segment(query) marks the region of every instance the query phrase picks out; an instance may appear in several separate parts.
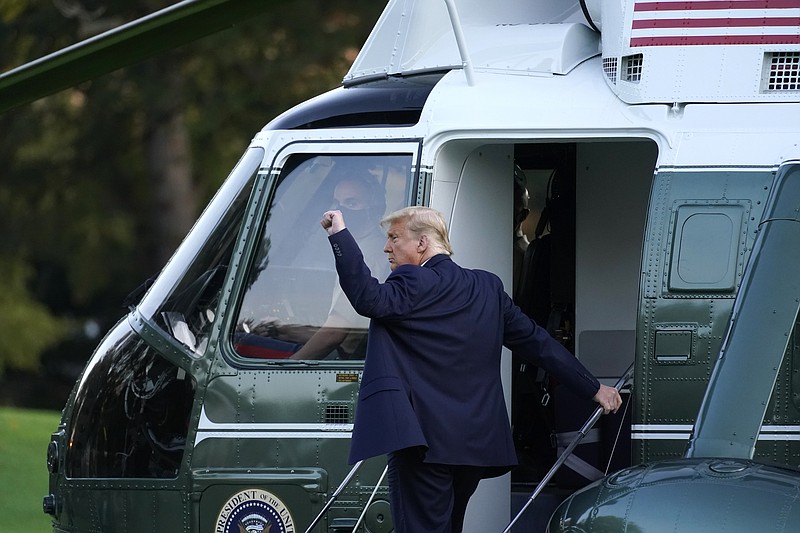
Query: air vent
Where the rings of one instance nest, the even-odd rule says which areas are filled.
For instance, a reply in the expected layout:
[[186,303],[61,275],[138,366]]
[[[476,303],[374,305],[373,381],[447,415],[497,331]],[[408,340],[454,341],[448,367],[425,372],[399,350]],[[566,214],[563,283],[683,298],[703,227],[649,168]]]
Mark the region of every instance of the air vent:
[[633,55],[622,57],[623,72],[622,73],[622,79],[627,82],[632,83],[639,83],[642,77],[643,63],[643,54],[635,54]]
[[325,407],[325,417],[324,424],[338,425],[347,424],[351,423],[350,416],[350,409],[348,404],[344,403],[340,404],[330,404]]
[[764,57],[762,77],[762,92],[777,92],[796,91],[800,90],[800,52],[767,52]]
[[609,80],[612,84],[616,84],[617,80],[617,71],[618,61],[616,57],[603,57],[602,64],[603,70]]

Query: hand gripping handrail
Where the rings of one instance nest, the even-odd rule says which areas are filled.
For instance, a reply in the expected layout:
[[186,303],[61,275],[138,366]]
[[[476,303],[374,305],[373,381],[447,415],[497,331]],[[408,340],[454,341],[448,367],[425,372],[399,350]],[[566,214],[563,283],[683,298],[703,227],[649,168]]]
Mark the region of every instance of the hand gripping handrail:
[[[539,483],[523,507],[505,528],[502,533],[509,533],[512,527],[526,510],[561,466],[562,466],[574,449],[591,429],[603,413],[603,406],[598,406],[587,421],[583,425],[576,436],[570,443],[551,468]],[[629,382],[633,374],[634,364],[632,363],[623,375],[619,378],[614,387],[619,391]]]

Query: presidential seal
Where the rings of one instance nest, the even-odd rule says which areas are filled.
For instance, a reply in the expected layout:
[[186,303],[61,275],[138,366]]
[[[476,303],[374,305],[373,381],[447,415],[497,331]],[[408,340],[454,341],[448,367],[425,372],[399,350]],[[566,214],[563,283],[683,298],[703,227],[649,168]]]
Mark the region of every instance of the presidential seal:
[[296,533],[293,519],[288,509],[281,500],[269,492],[254,488],[240,491],[229,499],[223,506],[215,523],[214,533]]

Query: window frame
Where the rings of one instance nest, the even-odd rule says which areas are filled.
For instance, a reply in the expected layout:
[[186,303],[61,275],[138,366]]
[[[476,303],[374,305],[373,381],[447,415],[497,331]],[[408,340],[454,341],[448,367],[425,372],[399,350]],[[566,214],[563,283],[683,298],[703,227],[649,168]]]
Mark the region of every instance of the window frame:
[[411,182],[406,193],[405,205],[421,205],[429,191],[429,185],[421,181],[420,162],[422,147],[421,139],[404,139],[395,140],[353,141],[297,141],[289,143],[276,150],[269,166],[261,169],[256,187],[261,196],[255,200],[256,207],[232,290],[219,341],[220,352],[227,363],[234,368],[244,369],[285,368],[306,369],[310,367],[339,369],[348,368],[361,369],[364,359],[338,360],[330,359],[308,360],[280,359],[265,359],[241,356],[233,345],[232,336],[240,311],[252,265],[261,242],[262,233],[266,228],[265,224],[270,214],[268,209],[276,194],[280,176],[289,159],[295,156],[336,155],[411,155]]

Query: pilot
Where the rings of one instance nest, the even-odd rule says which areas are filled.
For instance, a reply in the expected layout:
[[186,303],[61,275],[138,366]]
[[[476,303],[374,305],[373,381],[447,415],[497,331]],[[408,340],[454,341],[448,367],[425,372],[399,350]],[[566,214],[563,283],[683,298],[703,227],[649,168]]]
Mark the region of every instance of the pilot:
[[[388,264],[380,251],[384,242],[384,236],[380,225],[385,209],[385,196],[381,186],[371,174],[365,174],[345,178],[337,184],[334,190],[334,209],[341,211],[348,219],[348,228],[362,249],[375,252],[365,258],[370,269],[375,277],[381,280],[385,279],[389,272]],[[290,357],[294,359],[321,359],[327,357],[333,350],[337,350],[340,358],[364,357],[366,334],[369,324],[368,319],[357,314],[337,283],[333,296],[331,308],[325,323]]]

